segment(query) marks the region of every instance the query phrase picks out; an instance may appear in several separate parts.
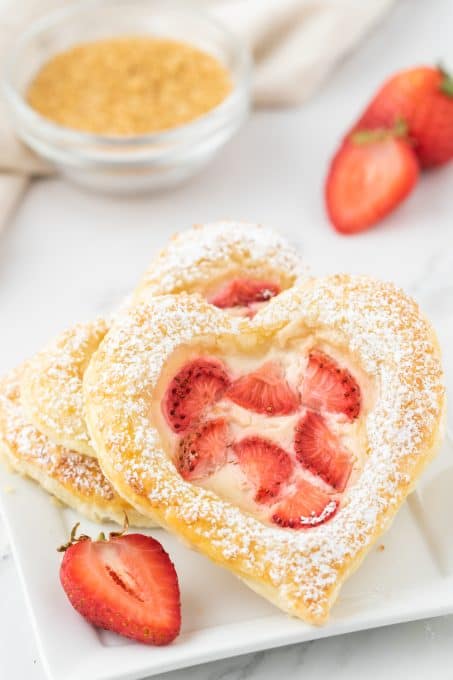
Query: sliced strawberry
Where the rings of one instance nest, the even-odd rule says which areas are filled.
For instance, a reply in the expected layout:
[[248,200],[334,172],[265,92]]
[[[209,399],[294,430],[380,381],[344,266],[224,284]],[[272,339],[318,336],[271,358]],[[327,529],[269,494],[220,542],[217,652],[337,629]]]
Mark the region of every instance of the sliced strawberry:
[[71,538],[74,542],[67,547],[60,569],[60,580],[68,598],[74,608],[93,625],[113,631],[121,635],[147,644],[162,645],[170,643],[179,634],[181,621],[179,586],[175,569],[168,555],[157,540],[140,534],[129,534],[120,536],[110,536],[109,540],[92,541],[89,537]]
[[339,503],[323,491],[323,490],[304,479],[298,480],[296,488],[281,501],[276,508],[272,517],[272,521],[282,527],[297,529],[314,527],[323,523],[332,518],[336,511]]
[[361,400],[360,389],[355,379],[347,369],[341,367],[329,356],[318,350],[313,350],[309,356],[309,361],[302,388],[302,402],[306,407],[316,410],[326,410],[333,413],[343,413],[351,420],[355,419],[360,412]]
[[259,503],[272,502],[279,492],[281,484],[287,481],[292,473],[293,465],[289,454],[276,444],[270,441],[257,436],[250,436],[235,444],[233,448],[241,468],[247,478],[256,490],[255,501]]
[[330,220],[337,231],[347,234],[360,232],[375,224],[396,208],[412,190],[418,178],[419,168],[416,156],[404,134],[402,125],[396,130],[357,130],[346,138],[331,163],[326,183],[325,192],[327,210]]
[[228,425],[222,418],[195,425],[180,441],[177,456],[177,468],[183,478],[192,481],[207,478],[227,463],[227,451]]
[[290,387],[285,378],[280,364],[276,361],[268,361],[257,370],[241,377],[231,384],[225,395],[238,405],[255,412],[272,416],[287,415],[296,411],[299,405],[299,397]]
[[265,302],[280,293],[280,285],[266,280],[259,280],[242,278],[238,278],[232,280],[225,284],[213,295],[207,300],[212,304],[220,308],[225,309],[237,307],[247,307],[256,303]]
[[163,400],[163,412],[171,428],[176,432],[180,433],[186,431],[200,416],[206,407],[218,400],[222,397],[229,384],[229,379],[224,366],[219,360],[211,358],[197,358],[184,366],[171,381]]
[[352,464],[349,453],[343,449],[336,437],[329,429],[323,417],[312,411],[307,411],[296,426],[294,444],[297,460],[314,474],[319,476],[328,484],[338,491],[343,491],[351,474]]

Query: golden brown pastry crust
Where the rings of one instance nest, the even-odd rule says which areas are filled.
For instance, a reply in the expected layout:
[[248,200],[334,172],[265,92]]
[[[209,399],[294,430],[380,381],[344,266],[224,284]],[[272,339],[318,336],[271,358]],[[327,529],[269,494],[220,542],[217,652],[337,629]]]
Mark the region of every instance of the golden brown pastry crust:
[[141,515],[127,503],[120,498],[103,474],[97,460],[65,449],[51,441],[26,420],[20,401],[20,380],[22,368],[10,373],[0,384],[0,453],[12,469],[35,480],[47,491],[59,500],[93,521],[115,521],[122,526],[125,511],[132,526],[143,527],[155,526],[153,522]]
[[109,328],[107,322],[101,318],[92,322],[80,323],[62,333],[47,346],[26,363],[21,379],[21,400],[28,420],[55,443],[84,455],[96,457],[96,453],[91,444],[83,413],[82,382],[85,370],[93,353]]
[[[445,399],[439,351],[434,332],[413,301],[393,285],[358,276],[339,275],[312,280],[290,290],[269,303],[251,322],[232,319],[195,296],[167,296],[137,306],[108,334],[94,356],[84,378],[85,406],[88,426],[105,473],[120,492],[136,508],[233,573],[285,611],[314,624],[324,623],[345,579],[356,569],[379,536],[386,530],[427,463],[437,451],[441,437]],[[257,343],[309,332],[318,341],[346,352],[374,384],[376,392],[374,404],[364,416],[367,443],[366,460],[361,476],[347,491],[338,513],[327,523],[300,531],[267,526],[209,491],[183,480],[161,447],[159,435],[149,420],[149,406],[166,361],[178,347],[208,341],[227,353],[232,346],[249,350]]]
[[153,295],[175,294],[180,292],[197,293],[207,297],[221,282],[237,277],[245,277],[253,279],[270,280],[278,284],[282,290],[288,289],[306,274],[301,258],[295,249],[278,233],[260,224],[228,221],[201,225],[195,225],[190,229],[177,233],[153,260],[134,293],[134,302]]

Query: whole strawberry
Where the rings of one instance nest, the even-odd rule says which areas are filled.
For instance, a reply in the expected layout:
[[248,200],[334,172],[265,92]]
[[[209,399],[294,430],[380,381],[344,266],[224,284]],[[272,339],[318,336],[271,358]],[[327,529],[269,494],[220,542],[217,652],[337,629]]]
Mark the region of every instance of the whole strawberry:
[[422,167],[426,168],[443,164],[453,159],[453,79],[446,71],[439,67],[422,66],[399,72],[390,78],[381,88],[372,100],[361,117],[356,128],[363,129],[381,127],[392,128],[398,120],[403,120],[407,126],[412,145]]
[[175,569],[168,555],[157,540],[141,534],[125,534],[111,533],[107,540],[102,533],[96,541],[85,535],[76,536],[77,524],[73,530],[68,544],[58,550],[65,551],[60,570],[60,580],[67,596],[73,607],[92,624],[146,644],[155,645],[164,645],[173,641],[180,632],[181,619],[179,586]]

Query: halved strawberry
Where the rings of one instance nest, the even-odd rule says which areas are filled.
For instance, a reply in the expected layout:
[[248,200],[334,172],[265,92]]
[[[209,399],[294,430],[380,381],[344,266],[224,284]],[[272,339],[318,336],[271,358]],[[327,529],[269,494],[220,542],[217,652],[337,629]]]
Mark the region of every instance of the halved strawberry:
[[266,280],[259,280],[243,278],[238,278],[232,280],[225,284],[214,294],[207,299],[210,303],[220,308],[225,309],[237,307],[247,307],[254,303],[265,302],[280,293],[280,285]]
[[296,411],[299,405],[299,396],[291,389],[286,380],[280,364],[276,361],[268,361],[255,371],[239,378],[231,384],[225,395],[238,405],[249,410],[271,416],[287,415]]
[[374,129],[363,129],[355,131],[347,137],[331,162],[325,188],[326,207],[330,220],[337,231],[346,234],[356,233],[365,230],[379,221],[396,208],[412,190],[418,178],[419,170],[417,159],[407,139],[403,124],[394,130]]
[[343,491],[351,474],[352,464],[349,453],[343,449],[337,438],[329,429],[323,417],[319,414],[312,411],[308,411],[296,425],[294,445],[297,458],[302,465],[314,474],[319,476],[328,484],[338,491]]
[[233,449],[238,459],[239,465],[246,476],[256,490],[255,501],[259,503],[272,502],[279,492],[281,484],[287,481],[292,473],[293,465],[290,457],[287,452],[276,444],[258,436],[250,436],[234,444]]
[[163,412],[171,428],[176,432],[180,433],[185,431],[197,420],[206,407],[218,400],[222,397],[229,384],[229,379],[224,366],[219,360],[211,358],[198,358],[186,364],[171,381],[163,400]]
[[351,420],[355,419],[360,412],[361,400],[360,389],[355,379],[347,369],[341,367],[329,356],[318,350],[312,350],[309,355],[308,365],[302,387],[302,402],[306,407],[316,410],[326,410],[333,413],[343,413]]
[[60,570],[60,580],[67,596],[73,607],[85,618],[94,625],[150,645],[164,645],[170,643],[179,634],[181,622],[180,593],[175,569],[168,555],[157,540],[140,534],[116,535],[112,533],[107,541],[101,533],[100,540],[94,541],[86,536],[76,537],[74,529],[69,544],[61,548],[65,553]]
[[315,527],[323,523],[332,518],[336,511],[339,503],[323,491],[323,490],[304,479],[298,480],[296,488],[281,501],[276,508],[272,517],[272,521],[282,527],[295,529]]
[[195,425],[179,442],[176,464],[179,472],[184,479],[193,481],[209,477],[227,462],[228,425],[222,418]]

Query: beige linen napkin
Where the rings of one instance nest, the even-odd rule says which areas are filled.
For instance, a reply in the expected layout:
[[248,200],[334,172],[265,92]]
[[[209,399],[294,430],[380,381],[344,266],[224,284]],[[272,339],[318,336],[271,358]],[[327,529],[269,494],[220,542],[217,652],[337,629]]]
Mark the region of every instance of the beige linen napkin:
[[[253,92],[255,103],[261,106],[283,106],[302,102],[313,93],[333,67],[370,29],[384,14],[395,0],[205,0],[201,5],[208,8],[222,20],[249,45],[255,61]],[[52,172],[50,168],[16,140],[2,103],[0,107],[0,231],[25,188],[27,178]],[[3,63],[8,46],[30,21],[56,7],[68,4],[69,0],[0,0],[0,58]]]
[[384,15],[396,0],[214,0],[211,4],[215,13],[238,35],[242,37],[249,46],[254,57],[255,67],[253,90],[255,104],[261,106],[282,106],[300,103],[310,97],[336,63],[351,50]]
[[[5,226],[12,211],[17,204],[26,188],[29,178],[35,175],[41,175],[51,172],[49,166],[30,151],[15,137],[6,109],[2,92],[0,98],[0,233]],[[4,0],[0,0],[0,68],[2,72],[5,66],[5,59],[9,48],[16,38],[29,24],[34,19],[49,11],[65,4],[65,0]]]

